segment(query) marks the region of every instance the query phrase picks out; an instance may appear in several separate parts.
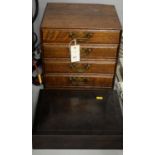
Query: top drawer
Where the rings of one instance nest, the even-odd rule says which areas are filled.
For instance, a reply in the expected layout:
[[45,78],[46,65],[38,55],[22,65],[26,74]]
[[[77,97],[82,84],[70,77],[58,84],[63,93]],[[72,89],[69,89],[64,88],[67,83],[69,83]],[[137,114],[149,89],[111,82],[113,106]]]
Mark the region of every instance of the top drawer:
[[42,29],[42,41],[45,43],[67,43],[69,44],[71,40],[76,39],[78,43],[90,43],[107,44],[118,44],[119,42],[120,35],[120,31],[118,30],[101,30],[97,31],[89,30],[66,30],[60,29],[62,30],[54,29]]

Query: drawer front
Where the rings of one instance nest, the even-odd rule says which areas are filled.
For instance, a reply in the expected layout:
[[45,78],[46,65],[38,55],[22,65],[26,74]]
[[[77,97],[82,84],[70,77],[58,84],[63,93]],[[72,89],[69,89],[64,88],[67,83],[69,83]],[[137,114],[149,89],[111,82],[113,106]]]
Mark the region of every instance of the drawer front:
[[46,89],[48,87],[79,87],[85,88],[83,87],[98,88],[110,88],[112,87],[113,79],[113,75],[104,75],[100,76],[80,75],[68,74],[70,75],[57,75],[59,74],[51,75],[46,74],[45,77],[45,85]]
[[[118,45],[98,45],[100,46],[92,45],[81,45],[80,48],[80,55],[81,59],[98,59],[111,58],[115,58],[117,57],[117,53]],[[65,45],[57,45],[47,44],[43,44],[43,51],[44,58],[70,58],[70,53],[69,46]]]
[[71,40],[76,39],[78,43],[95,43],[100,44],[98,43],[105,44],[118,44],[119,42],[120,35],[120,31],[118,30],[114,30],[96,31],[91,31],[75,30],[71,31],[67,30],[59,30],[47,29],[43,29],[42,32],[42,38],[44,43],[67,43],[69,44]]
[[49,59],[51,60],[44,60],[44,67],[45,73],[101,73],[110,74],[114,74],[115,66],[116,62],[115,60],[107,61],[108,60],[100,61],[96,61],[98,62],[92,61],[82,61],[74,63],[72,63],[68,60],[69,61],[62,61],[58,60],[56,61]]

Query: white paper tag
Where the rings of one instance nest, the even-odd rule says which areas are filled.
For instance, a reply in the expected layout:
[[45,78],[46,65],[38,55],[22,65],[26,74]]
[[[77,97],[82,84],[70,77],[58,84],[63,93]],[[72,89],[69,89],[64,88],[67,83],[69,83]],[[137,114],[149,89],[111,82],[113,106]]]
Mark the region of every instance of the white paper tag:
[[71,62],[75,62],[80,61],[80,45],[71,45],[70,48],[71,58]]

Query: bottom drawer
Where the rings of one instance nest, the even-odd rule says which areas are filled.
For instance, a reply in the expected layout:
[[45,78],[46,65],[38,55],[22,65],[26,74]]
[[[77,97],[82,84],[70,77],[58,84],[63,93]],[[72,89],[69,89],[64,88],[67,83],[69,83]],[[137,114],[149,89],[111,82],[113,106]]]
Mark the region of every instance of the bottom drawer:
[[113,83],[113,75],[88,75],[90,74],[81,75],[83,74],[79,75],[71,74],[67,75],[55,74],[46,74],[45,77],[45,86],[46,88],[51,87],[85,87],[92,88],[90,87],[97,88],[111,88]]

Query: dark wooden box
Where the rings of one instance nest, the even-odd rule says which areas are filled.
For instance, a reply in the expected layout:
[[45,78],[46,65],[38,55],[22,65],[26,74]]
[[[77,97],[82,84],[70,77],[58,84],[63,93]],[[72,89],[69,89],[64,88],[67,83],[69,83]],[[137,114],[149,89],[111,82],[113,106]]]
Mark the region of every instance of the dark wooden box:
[[33,137],[32,135],[33,147],[35,149],[123,149],[123,121],[122,114],[116,92],[113,90],[79,90],[41,90],[40,93],[36,111],[35,118],[33,126]]

